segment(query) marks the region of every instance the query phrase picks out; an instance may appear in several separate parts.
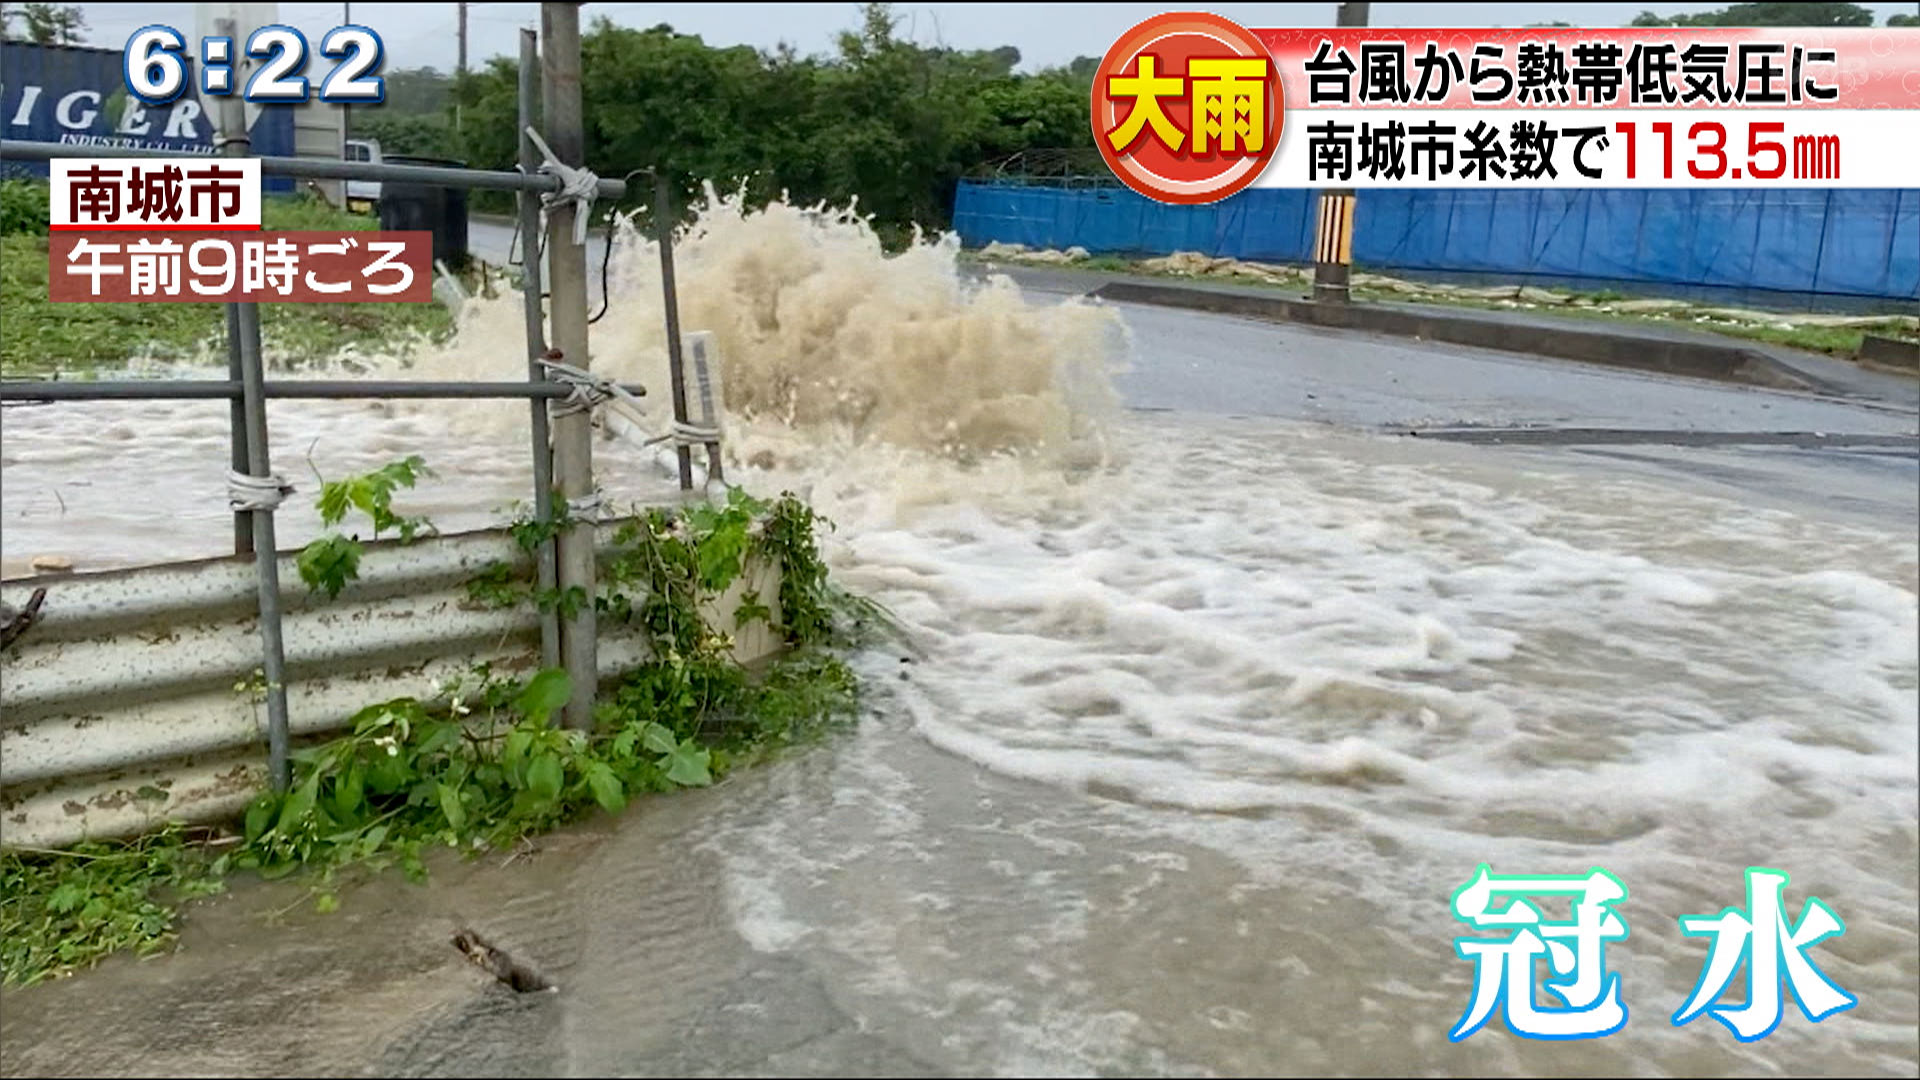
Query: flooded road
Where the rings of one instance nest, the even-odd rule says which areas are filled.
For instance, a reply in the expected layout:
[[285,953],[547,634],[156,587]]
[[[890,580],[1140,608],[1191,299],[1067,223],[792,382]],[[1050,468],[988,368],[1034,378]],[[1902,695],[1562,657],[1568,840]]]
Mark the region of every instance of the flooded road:
[[[688,325],[726,330],[729,398],[760,407],[730,438],[748,488],[802,488],[839,527],[827,550],[839,578],[898,613],[911,640],[856,659],[871,691],[859,728],[771,765],[562,834],[517,864],[450,867],[425,891],[384,879],[345,894],[341,913],[259,920],[299,896],[262,887],[196,909],[183,953],[9,996],[0,1057],[8,1073],[337,1071],[384,1075],[1913,1074],[1920,1051],[1916,714],[1920,707],[1916,466],[1911,453],[1724,446],[1497,447],[1382,435],[1383,427],[1488,424],[1912,434],[1912,412],[1156,311],[1061,308],[1055,296],[947,325],[933,280],[809,282],[815,298],[880,290],[902,329],[863,328],[863,310],[745,360],[754,326],[794,327],[795,310],[723,295],[753,274],[713,253],[707,300],[691,299]],[[61,406],[8,412],[3,508],[8,555],[62,545],[85,565],[218,552],[225,413],[207,407],[203,430],[156,407],[83,424]],[[1515,1038],[1497,1021],[1458,1044],[1447,1038],[1474,995],[1448,901],[1483,862],[1504,874],[1615,874],[1630,937],[1607,950],[1630,1020],[1605,1039],[1558,1043]],[[1789,918],[1817,895],[1847,927],[1808,953],[1859,1005],[1814,1025],[1792,1007],[1772,1036],[1746,1045],[1709,1019],[1673,1026],[1708,952],[1676,919],[1742,904],[1747,866],[1786,869]],[[296,407],[275,416],[280,461],[340,471],[418,450],[443,474],[406,507],[455,523],[525,489],[518,444],[501,437],[525,412]],[[556,978],[558,994],[518,996],[468,969],[444,942],[452,918],[480,925]],[[959,430],[968,446],[1044,431],[1081,449],[1035,460],[928,453]],[[616,494],[646,498],[659,473],[612,441],[595,452]],[[1105,413],[1080,361],[1112,352],[1132,362],[1111,384],[1131,411]],[[780,395],[814,362],[862,376],[821,399]],[[1058,399],[1027,387],[1020,349],[1053,362]],[[884,441],[829,434],[842,408]],[[685,254],[686,296],[701,295],[702,248]],[[650,380],[639,345],[606,366]],[[649,313],[638,311],[608,339],[642,342]],[[67,527],[42,512],[48,487],[65,492]]]

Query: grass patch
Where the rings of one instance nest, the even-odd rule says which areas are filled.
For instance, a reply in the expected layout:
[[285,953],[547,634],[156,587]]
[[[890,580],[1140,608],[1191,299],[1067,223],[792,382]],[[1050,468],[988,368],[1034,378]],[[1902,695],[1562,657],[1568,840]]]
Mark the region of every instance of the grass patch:
[[[54,303],[48,300],[48,241],[45,232],[45,185],[14,180],[0,183],[0,205],[8,225],[18,229],[0,237],[0,372],[8,376],[43,376],[118,367],[132,360],[192,361],[224,347],[225,305],[193,302],[114,303]],[[453,328],[452,314],[438,303],[268,303],[259,304],[264,344],[273,358],[294,364],[324,360],[350,345],[387,351],[412,339],[443,339]],[[375,219],[334,209],[316,198],[267,198],[262,207],[263,228],[269,231],[377,228]],[[31,204],[38,198],[40,232],[32,232]]]
[[[1767,326],[1753,326],[1725,323],[1693,323],[1689,320],[1668,320],[1669,324],[1692,325],[1724,335],[1784,345],[1850,359],[1856,356],[1868,330],[1861,328],[1797,326],[1791,329]],[[1882,333],[1907,337],[1912,335],[1904,330],[1883,330]]]
[[[479,667],[426,700],[401,698],[372,705],[353,717],[351,733],[297,750],[288,791],[261,794],[245,813],[242,831],[215,845],[188,842],[177,829],[129,842],[85,844],[66,852],[0,852],[1,981],[17,987],[84,968],[117,951],[156,952],[173,940],[181,899],[220,891],[226,874],[249,870],[269,879],[301,874],[319,910],[337,908],[342,870],[398,867],[416,881],[426,876],[425,854],[441,846],[472,854],[510,847],[522,838],[599,812],[618,813],[636,796],[712,784],[732,770],[852,721],[860,687],[839,651],[867,639],[885,613],[829,584],[815,539],[824,522],[792,496],[758,501],[735,488],[726,505],[650,510],[619,528],[601,596],[592,598],[603,626],[627,624],[646,636],[655,659],[632,669],[596,704],[591,731],[561,729],[553,723],[574,692],[563,669],[543,670],[521,683]],[[746,595],[730,628],[707,625],[699,601],[719,594],[755,561],[778,563],[783,571],[778,596]],[[789,649],[764,667],[751,672],[731,658],[732,633],[757,619],[776,626]],[[497,607],[546,602],[491,566],[469,585],[475,599]],[[566,524],[522,520],[511,529],[523,547],[533,548]]]
[[174,940],[180,901],[220,891],[227,861],[207,846],[187,844],[178,830],[170,830],[126,843],[89,843],[61,852],[0,852],[0,961],[7,985],[27,985],[59,972],[90,966],[111,953],[129,949],[144,956],[163,949]]
[[[1478,297],[1411,297],[1384,290],[1354,289],[1354,298],[1367,301],[1414,303],[1451,306],[1494,311],[1518,311],[1597,322],[1671,330],[1709,331],[1725,336],[1760,341],[1850,359],[1857,353],[1867,329],[1856,327],[1832,327],[1797,324],[1791,328],[1737,323],[1711,318],[1700,320],[1692,312],[1678,311],[1671,316],[1603,311],[1586,305],[1509,305]],[[1595,296],[1597,303],[1621,300],[1620,294],[1612,294],[1604,301]],[[1881,329],[1881,333],[1905,334],[1904,329]]]
[[[1654,328],[1706,331],[1737,338],[1760,341],[1851,359],[1856,355],[1867,332],[1913,340],[1914,333],[1891,321],[1878,327],[1836,327],[1796,324],[1790,327],[1738,323],[1714,318],[1700,319],[1695,311],[1681,308],[1670,314],[1603,311],[1593,305],[1633,300],[1628,294],[1606,288],[1589,294],[1558,289],[1584,302],[1577,304],[1504,303],[1488,298],[1442,294],[1408,294],[1357,285],[1353,290],[1353,299],[1369,302],[1406,303],[1497,311],[1516,311]],[[1305,281],[1274,282],[1240,275],[1204,276],[1176,273],[1145,267],[1144,262],[1111,255],[1098,255],[1071,263],[1038,263],[1030,265],[1274,290],[1298,296],[1310,281],[1311,267],[1299,269],[1310,277]],[[977,251],[965,251],[961,259],[971,263],[983,262]],[[1005,261],[1026,265],[1016,257]]]

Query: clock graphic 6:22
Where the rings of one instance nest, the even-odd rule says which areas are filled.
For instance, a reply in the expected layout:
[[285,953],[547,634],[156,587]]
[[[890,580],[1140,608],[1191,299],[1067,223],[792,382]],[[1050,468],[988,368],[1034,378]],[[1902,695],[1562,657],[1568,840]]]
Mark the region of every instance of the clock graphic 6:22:
[[[201,94],[211,96],[241,95],[248,102],[266,104],[298,104],[316,96],[323,102],[346,104],[375,104],[385,101],[384,79],[379,76],[385,55],[381,40],[372,29],[359,25],[340,25],[324,33],[316,52],[332,65],[324,76],[311,81],[306,74],[310,50],[306,36],[291,26],[276,24],[255,29],[242,44],[221,35],[200,40],[198,64]],[[130,37],[123,54],[123,72],[128,91],[147,105],[163,105],[185,93],[189,78],[186,37],[172,27],[156,24],[141,28]],[[236,74],[248,58],[255,63],[243,86],[236,83]]]

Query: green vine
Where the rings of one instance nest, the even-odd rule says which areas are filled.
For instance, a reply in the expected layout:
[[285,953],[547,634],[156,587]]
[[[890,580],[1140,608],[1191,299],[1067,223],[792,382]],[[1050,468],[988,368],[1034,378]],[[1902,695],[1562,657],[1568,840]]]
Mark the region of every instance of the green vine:
[[[336,481],[322,481],[321,493],[316,501],[323,525],[331,530],[345,520],[350,511],[358,510],[371,520],[374,539],[387,530],[397,533],[403,543],[409,543],[433,527],[427,518],[402,516],[393,512],[391,502],[396,488],[413,488],[419,478],[434,475],[418,455],[387,464],[374,471]],[[335,598],[348,582],[357,579],[363,548],[357,536],[345,536],[334,531],[309,543],[295,560],[298,572],[311,591]]]
[[[308,870],[317,907],[337,907],[341,871],[398,866],[415,880],[426,875],[426,855],[437,846],[473,852],[504,847],[595,811],[618,812],[636,795],[709,785],[738,766],[850,720],[857,704],[857,679],[837,653],[885,624],[885,612],[830,585],[815,536],[825,523],[790,493],[766,502],[735,489],[723,504],[644,511],[619,525],[596,606],[604,620],[636,627],[652,645],[653,659],[628,671],[597,703],[591,731],[562,730],[551,722],[573,694],[564,671],[544,670],[519,683],[481,667],[440,687],[430,700],[402,698],[369,706],[353,718],[351,733],[295,751],[289,791],[258,796],[222,855],[169,832],[123,844],[89,844],[65,853],[7,852],[0,856],[4,981],[17,986],[84,965],[123,947],[152,952],[171,940],[178,898],[218,890],[223,874],[240,867],[274,878]],[[368,514],[377,530],[414,535],[390,509],[392,493],[426,471],[416,458],[322,489],[322,517],[335,525],[351,506]],[[708,626],[701,605],[734,585],[756,562],[780,568],[778,607],[744,589],[731,628]],[[732,657],[732,633],[756,621],[773,624],[788,650],[751,673]],[[468,583],[474,599],[499,604],[541,603],[506,564],[497,564]],[[550,522],[516,521],[511,533],[529,553],[568,525],[562,503]]]

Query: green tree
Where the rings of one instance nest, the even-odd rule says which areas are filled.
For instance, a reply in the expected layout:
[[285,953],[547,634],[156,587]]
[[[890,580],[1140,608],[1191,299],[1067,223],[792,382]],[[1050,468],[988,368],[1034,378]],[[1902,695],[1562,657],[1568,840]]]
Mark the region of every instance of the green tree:
[[71,45],[79,43],[81,32],[86,29],[84,14],[79,6],[42,3],[28,3],[20,6],[19,11],[7,10],[0,14],[0,27],[6,28],[8,38],[12,37],[11,26],[16,19],[23,25],[24,40],[43,45],[52,44]]
[[[706,180],[727,191],[741,185],[754,204],[787,193],[795,202],[857,203],[892,235],[914,223],[933,227],[945,224],[958,178],[984,161],[1027,148],[1091,146],[1088,92],[1092,58],[1084,80],[1069,68],[1019,75],[1017,48],[971,51],[919,46],[896,37],[897,17],[885,3],[863,7],[858,26],[840,35],[833,56],[802,57],[786,44],[765,52],[746,47],[716,48],[663,24],[640,31],[597,18],[583,37],[583,108],[588,165],[603,176],[620,176],[634,170],[662,170],[678,188],[683,205]],[[450,97],[464,112],[457,134],[419,117],[356,118],[356,131],[419,142],[445,137],[463,159],[478,167],[509,168],[516,158],[516,64],[499,58],[454,79]]]
[[1855,3],[1807,3],[1761,2],[1736,4],[1721,10],[1691,14],[1661,16],[1645,10],[1630,24],[1639,27],[1871,27],[1874,23],[1873,12]]
[[418,115],[440,114],[450,106],[454,78],[431,67],[421,67],[410,69],[394,69],[381,73],[385,83],[386,100],[378,109],[386,113],[402,113]]
[[1891,27],[1920,27],[1920,15],[1894,14],[1889,17],[1886,26]]

